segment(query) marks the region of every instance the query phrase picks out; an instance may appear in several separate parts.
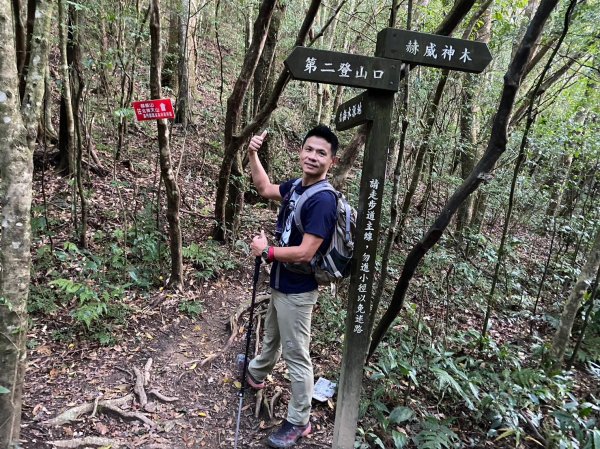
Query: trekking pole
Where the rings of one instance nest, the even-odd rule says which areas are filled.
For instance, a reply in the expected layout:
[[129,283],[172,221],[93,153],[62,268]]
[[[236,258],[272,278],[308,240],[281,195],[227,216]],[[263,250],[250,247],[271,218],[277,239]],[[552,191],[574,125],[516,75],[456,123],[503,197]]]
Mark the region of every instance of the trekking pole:
[[249,317],[249,322],[246,337],[246,343],[245,354],[242,372],[241,384],[239,394],[239,406],[238,410],[234,445],[234,449],[237,449],[239,430],[243,400],[246,382],[246,374],[248,363],[247,363],[250,345],[252,327],[255,303],[257,285],[258,281],[261,262],[261,257],[258,255],[255,259],[255,266],[253,278],[252,296]]

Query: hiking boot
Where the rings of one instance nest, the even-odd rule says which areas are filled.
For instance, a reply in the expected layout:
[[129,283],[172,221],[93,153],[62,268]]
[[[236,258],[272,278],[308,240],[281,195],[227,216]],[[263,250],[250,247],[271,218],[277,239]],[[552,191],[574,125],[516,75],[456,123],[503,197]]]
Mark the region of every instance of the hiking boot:
[[266,443],[271,447],[276,448],[287,448],[296,444],[299,439],[308,435],[311,433],[311,426],[310,422],[303,426],[291,424],[286,420],[284,420],[281,428],[269,436]]
[[246,376],[246,381],[248,385],[254,389],[259,390],[263,389],[265,387],[265,383],[264,381],[260,382],[255,379],[250,373],[251,372],[247,371]]

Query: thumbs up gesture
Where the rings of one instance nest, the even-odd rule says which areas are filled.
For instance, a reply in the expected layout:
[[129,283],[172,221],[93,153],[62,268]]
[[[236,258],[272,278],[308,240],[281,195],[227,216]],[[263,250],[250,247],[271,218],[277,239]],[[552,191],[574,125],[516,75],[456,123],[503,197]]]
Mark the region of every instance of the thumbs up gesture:
[[249,152],[257,152],[261,147],[267,135],[267,130],[265,129],[261,135],[255,135],[251,138],[248,149]]

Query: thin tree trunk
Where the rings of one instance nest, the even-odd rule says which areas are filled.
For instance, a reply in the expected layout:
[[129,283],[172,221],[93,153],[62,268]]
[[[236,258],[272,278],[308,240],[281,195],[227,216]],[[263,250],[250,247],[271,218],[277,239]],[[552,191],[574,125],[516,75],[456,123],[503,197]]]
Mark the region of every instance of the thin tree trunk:
[[215,230],[215,239],[219,241],[225,240],[227,233],[236,231],[227,227],[233,220],[231,216],[227,217],[227,210],[233,211],[240,199],[231,195],[233,189],[236,193],[239,189],[232,183],[236,181],[231,179],[232,166],[236,160],[236,155],[242,143],[237,141],[236,134],[241,124],[244,100],[266,40],[268,30],[275,5],[276,0],[263,0],[254,24],[252,42],[245,56],[243,64],[231,94],[227,101],[227,110],[225,118],[224,141],[225,154],[220,169],[215,205],[215,216],[217,223]]
[[75,131],[73,105],[72,98],[72,87],[67,46],[68,46],[69,36],[73,39],[68,29],[66,7],[65,0],[59,0],[59,31],[62,84],[61,107],[61,117],[59,141],[59,145],[64,151],[64,158],[60,166],[65,169],[67,175],[76,175]]
[[[396,234],[399,220],[398,207],[400,186],[401,182],[402,166],[406,141],[406,137],[409,124],[408,113],[410,93],[409,88],[410,84],[409,69],[408,65],[404,65],[403,69],[402,84],[402,101],[398,111],[398,121],[402,116],[402,121],[400,139],[398,150],[395,149],[395,142],[393,136],[388,148],[392,149],[393,155],[390,159],[395,160],[393,178],[393,182],[390,211],[390,223],[381,257],[381,270],[375,295],[373,296],[372,301],[369,323],[374,323],[375,318],[384,290],[387,277],[387,272],[390,255]],[[407,16],[406,29],[411,31],[412,23],[412,14],[413,4],[412,0],[408,0],[407,7]],[[389,25],[394,28],[396,21],[398,4],[395,0],[392,4]]]
[[566,302],[565,302],[558,327],[553,337],[548,356],[548,364],[551,371],[560,370],[569,341],[574,322],[584,294],[590,287],[600,267],[600,228],[597,228],[595,238],[586,261],[576,282]]
[[[253,102],[254,100],[252,115],[254,116],[258,111],[266,106],[268,99],[268,93],[272,91],[274,86],[274,78],[273,63],[276,52],[279,32],[285,9],[285,3],[278,2],[272,16],[265,45],[254,74],[253,87]],[[272,157],[269,138],[262,145],[258,156],[267,174],[271,175],[271,161]],[[250,196],[250,200],[254,202],[263,200],[262,197],[247,192],[246,197]]]
[[[477,129],[475,121],[478,110],[478,102],[474,101],[475,97],[475,92],[480,84],[476,76],[472,74],[466,74],[463,83],[463,95],[461,109],[460,131],[461,139],[460,155],[461,167],[461,177],[464,180],[472,170],[477,159]],[[473,216],[474,198],[470,195],[458,211],[456,226],[457,232],[461,237],[471,221]],[[489,42],[491,33],[492,15],[490,6],[492,2],[488,1],[486,11],[485,9],[482,27],[477,32],[476,41],[485,43]],[[467,39],[469,35],[462,37]]]
[[[161,171],[161,177],[164,182],[167,199],[167,219],[169,226],[171,265],[171,272],[168,283],[171,288],[183,288],[183,273],[182,242],[179,213],[180,205],[180,192],[172,167],[168,124],[166,119],[157,120],[157,125],[159,148],[159,155]],[[162,61],[160,37],[161,32],[160,25],[160,0],[152,0],[150,17],[151,53],[150,81],[151,97],[156,98],[161,98],[161,75]]]
[[522,81],[523,73],[532,51],[542,32],[548,18],[559,0],[543,0],[528,29],[512,61],[504,78],[504,85],[500,99],[499,106],[492,125],[491,136],[483,156],[469,176],[450,198],[433,224],[418,243],[410,250],[403,267],[401,277],[397,284],[389,307],[373,332],[372,341],[367,360],[372,356],[393,321],[403,307],[405,297],[411,280],[425,254],[438,242],[457,210],[467,197],[478,188],[481,183],[488,178],[498,159],[506,151],[508,123],[515,99]]
[[178,90],[178,70],[179,66],[178,62],[178,54],[180,57],[180,32],[182,24],[185,18],[181,13],[181,4],[187,0],[169,0],[169,16],[168,39],[167,48],[164,60],[164,64],[161,76],[161,84],[162,86],[171,88],[174,92]]
[[[228,192],[230,181],[231,168],[236,154],[246,140],[262,126],[266,123],[277,104],[279,98],[290,78],[289,72],[285,68],[280,74],[273,90],[266,104],[258,113],[251,122],[236,135],[240,114],[227,114],[225,126],[225,152],[219,175],[215,205],[215,217],[216,225],[214,231],[215,240],[224,241],[226,236],[225,217],[226,201],[231,201],[233,205],[239,200],[235,198],[228,198]],[[263,21],[267,17],[263,16],[262,21],[259,17],[255,23],[255,31],[260,38],[255,38],[252,45],[257,47],[247,53],[241,73],[246,75],[239,78],[228,101],[228,110],[230,104],[234,113],[236,101],[240,106],[249,82],[248,77],[253,75],[258,58],[254,53],[259,54],[258,47],[263,48],[266,37],[266,32]],[[295,45],[302,45],[308,33],[320,4],[322,0],[312,0],[311,4],[297,37]]]
[[[495,307],[495,290],[498,280],[499,271],[502,264],[505,250],[505,244],[508,233],[508,229],[514,205],[514,200],[517,180],[520,169],[526,157],[526,151],[529,133],[535,118],[533,111],[534,102],[531,102],[528,109],[526,126],[522,138],[518,156],[515,165],[511,186],[507,211],[504,223],[500,245],[498,251],[494,274],[490,291],[488,297],[486,312],[482,326],[481,335],[480,350],[482,348],[488,329],[489,320]],[[565,21],[562,33],[557,45],[546,64],[532,92],[532,97],[535,98],[538,90],[543,84],[545,77],[558,50],[568,31],[571,16],[577,0],[572,0],[570,4],[565,17]]]
[[583,324],[579,333],[576,343],[574,347],[566,368],[569,369],[574,365],[577,355],[582,343],[585,336],[585,333],[592,317],[594,308],[594,304],[599,292],[600,276],[600,263],[596,274],[596,278],[593,284],[589,299],[588,300],[588,304],[584,314]]
[[83,97],[86,89],[81,58],[79,18],[80,13],[74,5],[69,5],[69,34],[68,49],[70,64],[73,68],[71,80],[74,94],[73,100],[73,114],[75,135],[73,141],[76,146],[75,157],[76,157],[75,172],[77,189],[81,210],[81,221],[79,231],[79,243],[82,248],[88,248],[87,238],[88,218],[88,202],[83,184],[82,173],[83,142],[82,135],[82,129],[84,125],[81,120],[83,104]]
[[179,31],[178,74],[178,91],[175,122],[181,124],[184,129],[187,128],[189,112],[189,102],[190,98],[189,87],[189,73],[188,66],[189,62],[188,35],[189,31],[191,0],[181,0],[181,7],[182,11],[181,15]]
[[407,219],[410,206],[420,180],[423,169],[423,164],[427,153],[430,149],[430,140],[434,131],[434,126],[439,106],[448,77],[449,71],[444,69],[440,78],[432,101],[428,102],[426,109],[424,113],[426,121],[425,130],[426,134],[418,150],[414,165],[410,184],[405,194],[401,209],[397,235],[396,237],[397,241],[402,238],[404,227]]

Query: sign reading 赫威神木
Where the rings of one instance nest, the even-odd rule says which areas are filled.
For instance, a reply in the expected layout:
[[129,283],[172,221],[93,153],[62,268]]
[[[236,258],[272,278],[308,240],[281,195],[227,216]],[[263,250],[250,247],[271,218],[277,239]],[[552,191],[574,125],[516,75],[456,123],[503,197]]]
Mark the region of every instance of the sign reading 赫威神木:
[[132,102],[132,107],[133,107],[138,121],[169,119],[175,118],[173,107],[170,99],[166,98],[167,99],[160,99],[140,101],[136,101]]
[[390,91],[395,92],[399,89],[399,77],[400,73],[398,61],[376,57],[366,56],[301,47],[296,47],[284,62],[293,77],[298,80]]
[[401,62],[475,73],[481,73],[493,59],[486,44],[481,42],[467,40],[438,35],[391,28],[385,28],[378,33],[377,54],[385,58],[401,60]]

